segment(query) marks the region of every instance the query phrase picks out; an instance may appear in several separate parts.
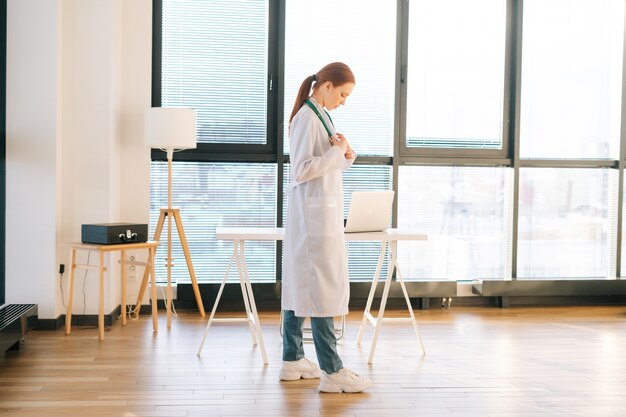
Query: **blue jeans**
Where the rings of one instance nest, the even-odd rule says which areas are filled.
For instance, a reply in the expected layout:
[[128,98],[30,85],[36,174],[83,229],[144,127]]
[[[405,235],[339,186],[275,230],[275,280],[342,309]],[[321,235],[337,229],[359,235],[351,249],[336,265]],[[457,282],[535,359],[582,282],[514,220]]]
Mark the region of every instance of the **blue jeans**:
[[[335,335],[334,322],[332,317],[311,317],[311,326],[315,349],[320,368],[328,374],[335,373],[344,367],[336,349],[336,339]],[[295,361],[304,357],[304,351],[302,342],[304,317],[296,317],[293,311],[289,310],[283,310],[283,361]]]

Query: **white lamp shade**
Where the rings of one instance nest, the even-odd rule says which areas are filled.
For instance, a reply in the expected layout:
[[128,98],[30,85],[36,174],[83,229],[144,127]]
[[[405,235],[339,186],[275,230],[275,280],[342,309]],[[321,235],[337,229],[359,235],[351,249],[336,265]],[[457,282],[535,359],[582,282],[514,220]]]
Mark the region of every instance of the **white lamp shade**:
[[187,108],[159,107],[147,109],[145,116],[144,137],[144,144],[152,148],[167,149],[185,149],[196,148],[196,113],[194,109]]

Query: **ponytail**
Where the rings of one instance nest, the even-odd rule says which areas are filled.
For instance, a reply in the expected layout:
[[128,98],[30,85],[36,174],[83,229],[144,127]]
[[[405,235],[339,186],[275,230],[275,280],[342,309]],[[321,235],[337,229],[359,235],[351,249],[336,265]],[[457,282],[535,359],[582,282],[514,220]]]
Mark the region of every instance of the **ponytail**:
[[302,83],[297,94],[294,106],[291,115],[289,119],[289,125],[292,120],[308,98],[316,75],[311,75],[306,78]]
[[351,70],[346,64],[339,62],[334,62],[325,66],[315,74],[307,77],[302,83],[297,94],[293,109],[289,120],[289,124],[303,105],[310,95],[311,89],[315,90],[320,85],[329,80],[334,86],[340,86],[350,82],[351,83],[355,83],[355,77]]

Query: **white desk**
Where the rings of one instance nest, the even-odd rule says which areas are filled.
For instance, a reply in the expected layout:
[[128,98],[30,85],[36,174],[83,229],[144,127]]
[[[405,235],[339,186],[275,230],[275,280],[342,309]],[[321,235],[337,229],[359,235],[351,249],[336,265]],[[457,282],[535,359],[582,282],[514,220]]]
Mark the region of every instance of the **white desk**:
[[[197,354],[200,354],[210,327],[213,321],[244,321],[249,323],[253,344],[256,345],[258,340],[263,358],[264,364],[268,363],[260,325],[251,286],[245,259],[245,240],[266,241],[278,241],[284,239],[284,228],[218,227],[216,231],[216,238],[220,240],[230,240],[234,242],[233,252],[219,290]],[[372,363],[376,344],[383,320],[385,307],[394,270],[398,271],[398,277],[407,305],[411,318],[403,319],[386,319],[390,320],[411,320],[423,353],[425,352],[408,294],[397,261],[397,240],[426,240],[428,235],[395,229],[390,229],[381,232],[349,233],[345,235],[346,241],[381,241],[381,249],[375,273],[357,339],[357,344],[360,344],[365,324],[369,322],[374,326],[374,333],[368,363]],[[246,310],[246,318],[215,319],[214,315],[234,261],[237,265],[238,273]],[[385,255],[387,248],[390,252],[390,262],[379,309],[378,317],[374,318],[370,311]]]
[[[233,240],[233,251],[213,306],[197,355],[200,356],[204,344],[209,330],[213,322],[248,322],[252,338],[253,347],[259,344],[264,364],[268,363],[261,327],[249,277],[245,255],[245,240],[268,241],[276,241],[284,239],[284,229],[280,228],[226,228],[218,227],[216,230],[216,239],[221,240]],[[236,263],[246,312],[246,317],[240,318],[214,318],[216,310],[233,263]]]
[[[346,240],[351,241],[361,241],[368,240],[381,241],[381,249],[365,309],[357,337],[357,344],[361,343],[364,328],[366,323],[371,324],[374,328],[374,334],[372,340],[368,362],[370,365],[372,363],[377,341],[382,325],[386,304],[393,275],[394,269],[397,271],[397,279],[401,286],[410,316],[410,318],[388,318],[384,320],[410,320],[413,326],[423,354],[426,354],[410,300],[397,260],[397,242],[400,240],[408,241],[423,240],[427,240],[427,235],[408,231],[403,231],[396,229],[388,229],[387,231],[371,233],[354,233],[346,234]],[[384,286],[377,317],[373,317],[371,313],[371,307],[377,285],[380,275],[386,249],[390,251],[390,260]]]

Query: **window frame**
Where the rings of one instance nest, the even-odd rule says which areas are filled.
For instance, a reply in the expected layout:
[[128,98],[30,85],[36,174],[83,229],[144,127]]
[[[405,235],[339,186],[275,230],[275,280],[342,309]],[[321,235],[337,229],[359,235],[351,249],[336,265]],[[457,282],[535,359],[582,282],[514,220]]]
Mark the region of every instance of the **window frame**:
[[399,26],[401,30],[398,41],[400,44],[398,58],[399,75],[396,81],[398,85],[400,98],[398,104],[397,112],[400,113],[398,155],[402,157],[439,157],[458,158],[497,159],[510,158],[510,139],[512,126],[510,117],[514,77],[512,73],[514,66],[514,29],[513,22],[515,6],[513,0],[506,0],[505,27],[504,75],[503,80],[502,133],[501,131],[502,149],[469,149],[418,147],[407,147],[406,142],[408,59],[409,7],[409,0],[400,0],[398,5],[399,13]]
[[[278,28],[280,27],[279,2],[268,0],[268,62],[266,86],[267,90],[266,117],[267,122],[266,133],[266,141],[265,145],[255,144],[205,143],[198,142],[196,149],[184,150],[177,154],[177,160],[190,161],[228,161],[237,160],[276,161],[277,137],[280,131],[277,124],[277,118],[269,116],[278,114],[279,108],[278,104],[280,91],[277,81],[283,77],[278,73],[280,49],[279,42],[280,38]],[[152,107],[162,107],[162,81],[161,77],[162,69],[162,40],[163,0],[153,0],[152,39],[152,96],[151,103]],[[151,155],[152,160],[167,160],[166,152],[152,148]],[[232,158],[235,154],[239,158]]]
[[6,256],[5,252],[6,244],[6,74],[7,70],[6,63],[7,31],[7,0],[0,0],[0,72],[2,75],[0,78],[0,161],[1,165],[0,172],[0,186],[2,191],[0,193],[0,214],[2,217],[0,224],[0,306],[4,305],[6,300]]

